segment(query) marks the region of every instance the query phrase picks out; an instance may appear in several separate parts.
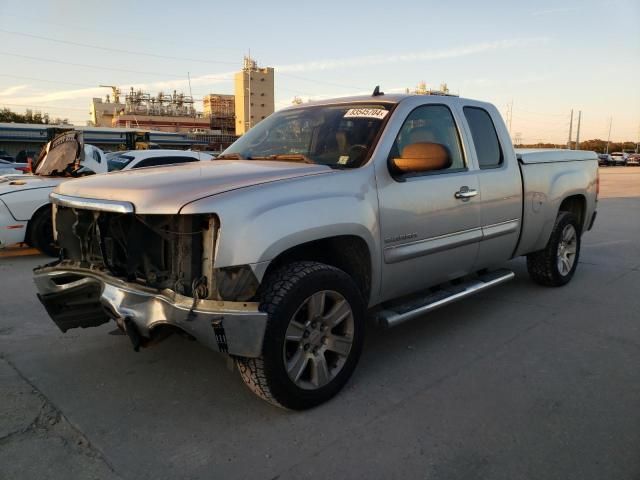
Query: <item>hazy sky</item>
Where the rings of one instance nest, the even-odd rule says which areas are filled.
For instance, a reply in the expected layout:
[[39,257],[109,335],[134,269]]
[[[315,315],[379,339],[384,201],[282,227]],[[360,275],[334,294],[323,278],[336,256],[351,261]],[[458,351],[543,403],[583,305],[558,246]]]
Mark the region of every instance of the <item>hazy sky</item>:
[[433,88],[446,81],[452,91],[464,96],[494,102],[504,114],[508,103],[513,101],[512,134],[520,133],[524,142],[567,140],[570,109],[582,110],[581,140],[607,137],[609,118],[613,117],[612,140],[637,140],[640,135],[640,0],[515,2],[511,1],[348,1],[189,1],[28,1],[0,0],[0,105],[22,113],[27,106],[83,124],[88,120],[90,98],[111,93],[98,84],[142,87],[154,93],[174,87],[188,94],[187,72],[191,72],[193,96],[200,99],[207,93],[233,93],[232,72],[238,69],[248,49],[261,66],[276,67],[276,109],[290,104],[293,96],[312,99],[371,92],[377,83],[386,92],[398,92],[423,80]]

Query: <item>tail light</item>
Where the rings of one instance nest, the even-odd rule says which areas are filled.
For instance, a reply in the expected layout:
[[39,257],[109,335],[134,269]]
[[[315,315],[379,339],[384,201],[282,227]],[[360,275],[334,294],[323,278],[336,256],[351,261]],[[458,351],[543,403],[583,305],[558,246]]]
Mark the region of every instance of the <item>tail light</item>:
[[27,165],[28,166],[19,168],[19,170],[23,171],[23,173],[32,173],[32,158],[30,157],[28,157],[27,161]]

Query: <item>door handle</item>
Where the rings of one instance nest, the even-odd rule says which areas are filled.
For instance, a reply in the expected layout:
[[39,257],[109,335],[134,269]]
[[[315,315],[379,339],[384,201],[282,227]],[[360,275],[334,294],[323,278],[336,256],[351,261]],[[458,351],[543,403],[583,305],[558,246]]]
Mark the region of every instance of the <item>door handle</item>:
[[470,188],[466,186],[462,186],[459,191],[455,192],[454,196],[457,199],[467,200],[477,195],[478,191],[474,189],[470,189]]

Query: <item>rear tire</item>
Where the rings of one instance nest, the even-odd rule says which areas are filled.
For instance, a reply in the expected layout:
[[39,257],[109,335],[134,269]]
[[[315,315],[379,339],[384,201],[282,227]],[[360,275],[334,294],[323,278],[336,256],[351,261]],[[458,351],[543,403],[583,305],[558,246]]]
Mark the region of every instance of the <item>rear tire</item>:
[[581,242],[581,227],[576,216],[569,212],[561,211],[558,216],[546,247],[540,251],[527,255],[527,268],[531,279],[540,285],[557,287],[567,284],[572,278],[578,265]]
[[354,371],[361,353],[364,336],[364,303],[358,288],[349,275],[334,267],[316,262],[294,262],[279,269],[266,280],[259,309],[269,314],[261,356],[257,358],[236,358],[240,374],[246,385],[256,394],[271,404],[284,408],[298,410],[308,409],[327,401],[340,391]]
[[51,207],[45,207],[35,214],[31,221],[30,232],[30,238],[28,243],[46,255],[53,257],[59,257],[59,248],[55,242],[53,236],[53,224]]

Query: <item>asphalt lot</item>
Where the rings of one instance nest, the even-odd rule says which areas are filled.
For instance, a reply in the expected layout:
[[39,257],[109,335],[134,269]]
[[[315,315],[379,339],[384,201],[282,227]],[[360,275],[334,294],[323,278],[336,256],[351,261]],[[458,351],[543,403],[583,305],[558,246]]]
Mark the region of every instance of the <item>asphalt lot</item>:
[[296,413],[275,409],[253,395],[228,367],[224,358],[177,336],[155,347],[134,353],[126,337],[110,334],[113,325],[61,334],[36,300],[30,269],[49,260],[27,249],[4,252],[0,258],[0,479],[151,479],[426,478],[449,479],[640,479],[640,168],[602,168],[601,197],[595,229],[584,236],[581,263],[572,283],[554,290],[535,285],[528,278],[522,258],[508,263],[516,273],[515,281],[388,331],[370,329],[359,368],[345,390],[331,402],[311,411]]

